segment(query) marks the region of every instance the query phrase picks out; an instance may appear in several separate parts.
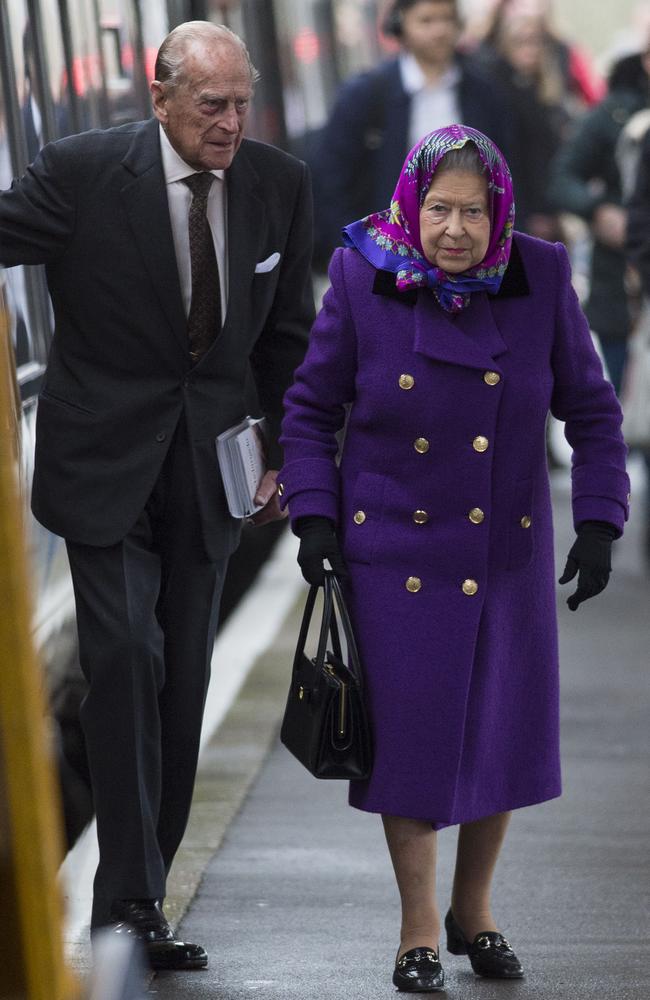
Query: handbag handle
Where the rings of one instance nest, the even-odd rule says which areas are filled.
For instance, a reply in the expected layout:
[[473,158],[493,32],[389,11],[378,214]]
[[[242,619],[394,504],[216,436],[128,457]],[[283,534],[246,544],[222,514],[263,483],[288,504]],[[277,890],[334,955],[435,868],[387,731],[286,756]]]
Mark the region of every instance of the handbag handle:
[[[295,678],[304,651],[314,609],[316,597],[320,589],[320,585],[312,585],[307,597],[294,658],[293,674]],[[331,586],[324,585],[324,601],[316,657],[316,662],[324,663],[332,613],[332,591]]]
[[325,590],[330,589],[332,596],[330,631],[332,637],[333,653],[341,660],[341,648],[336,617],[337,612],[340,619],[347,646],[348,656],[347,668],[361,691],[363,687],[363,678],[357,646],[347,608],[342,592],[339,580],[333,572],[325,570]]
[[[293,674],[295,679],[303,655],[318,593],[322,586],[323,592],[323,606],[317,650],[315,659],[317,663],[325,664],[328,636],[332,637],[333,654],[342,661],[342,653],[338,626],[336,618],[338,613],[347,645],[348,655],[348,671],[361,691],[363,687],[362,674],[358,651],[346,605],[342,593],[339,580],[331,570],[326,570],[323,585],[311,585],[306,602],[294,657]],[[320,676],[318,674],[314,690],[318,690]]]

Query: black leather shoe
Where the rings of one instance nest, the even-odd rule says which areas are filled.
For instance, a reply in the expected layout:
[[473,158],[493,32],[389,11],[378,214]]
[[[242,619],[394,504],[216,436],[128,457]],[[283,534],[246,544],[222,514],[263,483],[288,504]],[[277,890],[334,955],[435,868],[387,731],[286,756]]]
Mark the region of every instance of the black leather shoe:
[[201,969],[206,968],[208,963],[207,953],[202,946],[181,941],[176,938],[163,912],[160,900],[156,899],[113,900],[110,911],[110,917],[116,933],[136,936],[143,942],[149,964],[153,970],[172,969],[178,970]]
[[411,992],[434,992],[444,989],[444,971],[439,960],[438,954],[433,949],[418,947],[405,952],[397,962],[395,968],[392,979],[393,983],[400,991]]
[[447,934],[447,949],[451,954],[458,955],[468,954],[475,975],[492,978],[523,978],[524,971],[516,955],[505,938],[499,932],[487,931],[478,933],[472,942],[467,941],[450,908],[445,919],[445,927]]

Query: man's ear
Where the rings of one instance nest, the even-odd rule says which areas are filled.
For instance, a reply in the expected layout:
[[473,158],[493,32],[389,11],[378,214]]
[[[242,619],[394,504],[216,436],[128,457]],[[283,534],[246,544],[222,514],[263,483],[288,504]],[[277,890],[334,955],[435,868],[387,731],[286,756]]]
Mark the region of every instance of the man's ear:
[[152,80],[150,86],[150,90],[154,115],[163,125],[167,123],[168,115],[166,104],[167,97],[165,87],[165,85],[156,80]]

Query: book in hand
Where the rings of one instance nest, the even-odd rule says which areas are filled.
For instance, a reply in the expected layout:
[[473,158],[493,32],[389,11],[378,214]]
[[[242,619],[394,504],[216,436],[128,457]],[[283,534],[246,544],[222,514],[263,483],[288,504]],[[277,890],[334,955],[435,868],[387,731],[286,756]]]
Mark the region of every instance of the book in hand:
[[254,498],[260,483],[266,470],[266,454],[265,419],[247,416],[243,421],[221,433],[216,439],[217,456],[228,505],[231,515],[236,518],[249,517],[261,509],[263,505],[255,505]]

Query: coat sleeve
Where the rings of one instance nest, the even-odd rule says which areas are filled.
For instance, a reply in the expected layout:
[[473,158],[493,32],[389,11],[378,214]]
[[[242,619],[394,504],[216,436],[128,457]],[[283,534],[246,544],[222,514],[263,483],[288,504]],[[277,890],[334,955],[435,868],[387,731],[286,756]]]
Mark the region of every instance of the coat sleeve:
[[73,234],[75,222],[75,204],[71,174],[72,164],[67,162],[70,158],[65,156],[66,140],[45,146],[21,179],[14,182],[9,190],[0,193],[0,263],[6,265],[52,263],[62,256]]
[[270,425],[269,466],[277,469],[282,460],[278,442],[283,409],[282,402],[285,391],[291,383],[295,369],[304,358],[310,327],[314,318],[314,307],[311,278],[312,232],[312,201],[307,167],[302,163],[292,218],[283,256],[280,275],[272,306],[262,332],[255,345],[250,361],[260,403]]
[[354,396],[356,369],[356,338],[345,287],[343,261],[345,251],[338,249],[333,256],[329,273],[331,285],[324,298],[323,305],[312,330],[306,358],[296,372],[294,384],[285,395],[285,417],[283,422],[281,443],[284,449],[285,464],[278,477],[282,487],[282,505],[288,505],[292,522],[305,515],[322,515],[338,523],[339,497],[339,474],[336,458],[338,450],[337,432],[343,427],[345,419],[345,404],[352,402]]
[[572,449],[572,497],[574,527],[587,520],[601,520],[613,524],[621,535],[629,510],[629,479],[625,471],[626,446],[621,432],[622,412],[612,385],[604,376],[601,363],[592,341],[588,325],[572,286],[568,255],[564,246],[559,243],[555,245],[558,287],[552,364],[554,383],[551,406],[552,415],[565,422],[565,436]]

